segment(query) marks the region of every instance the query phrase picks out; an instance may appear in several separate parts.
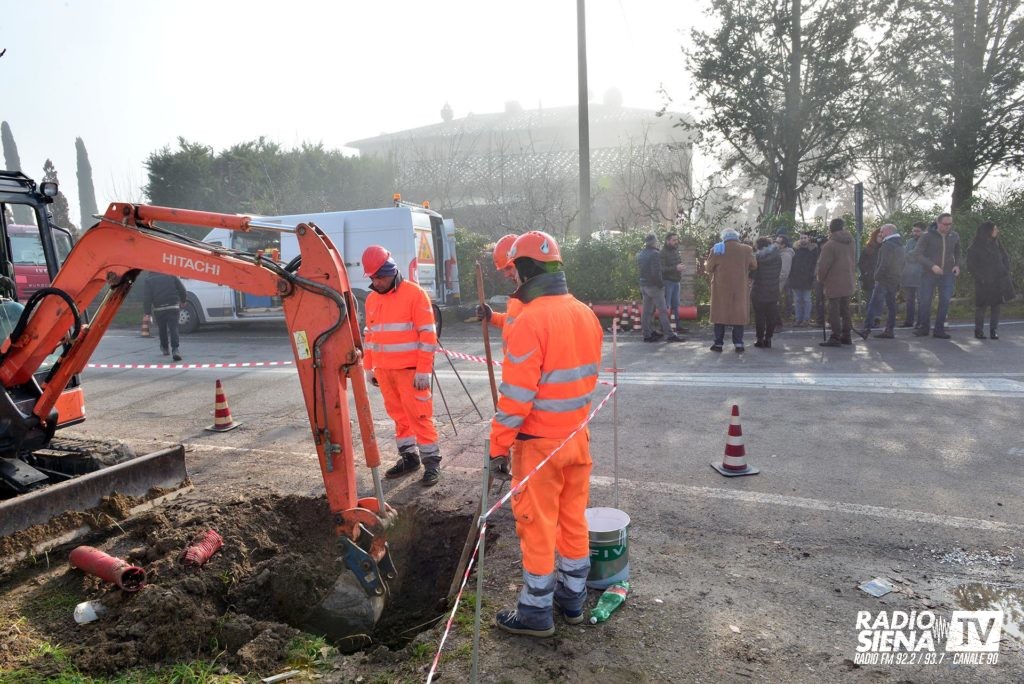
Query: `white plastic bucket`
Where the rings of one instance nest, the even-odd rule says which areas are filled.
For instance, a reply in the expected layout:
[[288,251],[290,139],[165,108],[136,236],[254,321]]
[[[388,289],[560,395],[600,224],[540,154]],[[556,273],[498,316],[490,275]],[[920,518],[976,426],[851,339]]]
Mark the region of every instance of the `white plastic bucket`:
[[623,511],[613,508],[587,508],[585,513],[589,528],[590,568],[587,580],[587,586],[594,589],[604,589],[617,582],[628,580],[629,574],[628,541],[629,516]]

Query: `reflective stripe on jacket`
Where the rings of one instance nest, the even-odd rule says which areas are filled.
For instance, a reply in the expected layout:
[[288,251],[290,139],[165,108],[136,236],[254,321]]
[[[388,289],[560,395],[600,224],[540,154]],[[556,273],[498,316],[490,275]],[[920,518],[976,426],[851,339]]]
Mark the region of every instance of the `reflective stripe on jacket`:
[[437,342],[434,315],[429,297],[419,285],[410,281],[401,280],[395,288],[384,294],[371,291],[366,300],[366,324],[364,344],[364,367],[369,369],[380,368],[388,369],[415,368],[418,373],[431,373]]
[[564,438],[584,422],[590,409],[592,392],[596,384],[601,357],[602,328],[591,309],[567,293],[563,272],[539,275],[523,286],[523,306],[513,323],[506,322],[503,332],[506,344],[497,412],[491,423],[491,455],[507,454],[517,436]]

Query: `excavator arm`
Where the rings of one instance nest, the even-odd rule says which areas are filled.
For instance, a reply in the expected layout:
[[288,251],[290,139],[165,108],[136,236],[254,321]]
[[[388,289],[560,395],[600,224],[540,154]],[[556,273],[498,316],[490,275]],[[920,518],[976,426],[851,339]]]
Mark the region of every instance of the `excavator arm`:
[[[361,361],[361,342],[353,297],[343,259],[328,237],[314,225],[302,224],[293,228],[260,224],[248,217],[114,202],[97,225],[85,232],[63,264],[51,286],[32,296],[12,334],[0,346],[0,379],[8,404],[15,389],[20,397],[16,423],[7,432],[19,442],[8,449],[47,443],[60,419],[54,408],[71,379],[82,371],[141,271],[153,271],[215,283],[258,295],[275,295],[281,298],[329,506],[346,562],[365,594],[382,599],[394,570],[383,533],[384,523],[393,512],[384,502],[378,474],[380,461]],[[294,272],[262,255],[252,255],[202,243],[160,228],[156,221],[248,231],[255,227],[295,232],[302,258]],[[348,396],[351,384],[365,461],[374,474],[375,497],[358,498]],[[60,355],[43,383],[36,380],[34,373],[56,349]],[[80,316],[106,286],[110,286],[89,324]],[[33,398],[26,407],[25,394]]]

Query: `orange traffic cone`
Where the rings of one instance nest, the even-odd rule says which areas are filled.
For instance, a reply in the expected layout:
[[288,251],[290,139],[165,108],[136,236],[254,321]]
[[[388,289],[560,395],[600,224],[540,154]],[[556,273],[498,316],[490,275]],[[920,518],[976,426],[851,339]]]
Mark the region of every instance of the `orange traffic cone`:
[[744,443],[739,418],[739,405],[733,405],[732,412],[722,465],[711,463],[710,465],[722,475],[730,477],[759,474],[759,469],[748,466],[746,462]]
[[234,422],[231,415],[221,381],[217,379],[215,389],[215,403],[214,424],[205,428],[206,431],[225,432],[239,427],[242,424]]
[[151,318],[149,314],[144,314],[142,320],[141,328],[140,333],[140,337],[147,338],[152,337],[150,330]]

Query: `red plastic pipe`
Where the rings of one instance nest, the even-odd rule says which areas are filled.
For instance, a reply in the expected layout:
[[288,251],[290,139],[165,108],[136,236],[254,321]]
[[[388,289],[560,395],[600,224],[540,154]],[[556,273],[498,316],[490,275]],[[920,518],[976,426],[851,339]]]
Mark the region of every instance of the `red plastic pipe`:
[[113,584],[128,592],[134,592],[139,590],[145,585],[146,577],[145,569],[131,565],[125,560],[111,556],[91,546],[79,546],[70,552],[70,561],[73,566]]
[[189,567],[199,567],[205,564],[210,558],[215,553],[223,546],[223,539],[217,532],[211,529],[189,546],[183,554],[182,562]]

